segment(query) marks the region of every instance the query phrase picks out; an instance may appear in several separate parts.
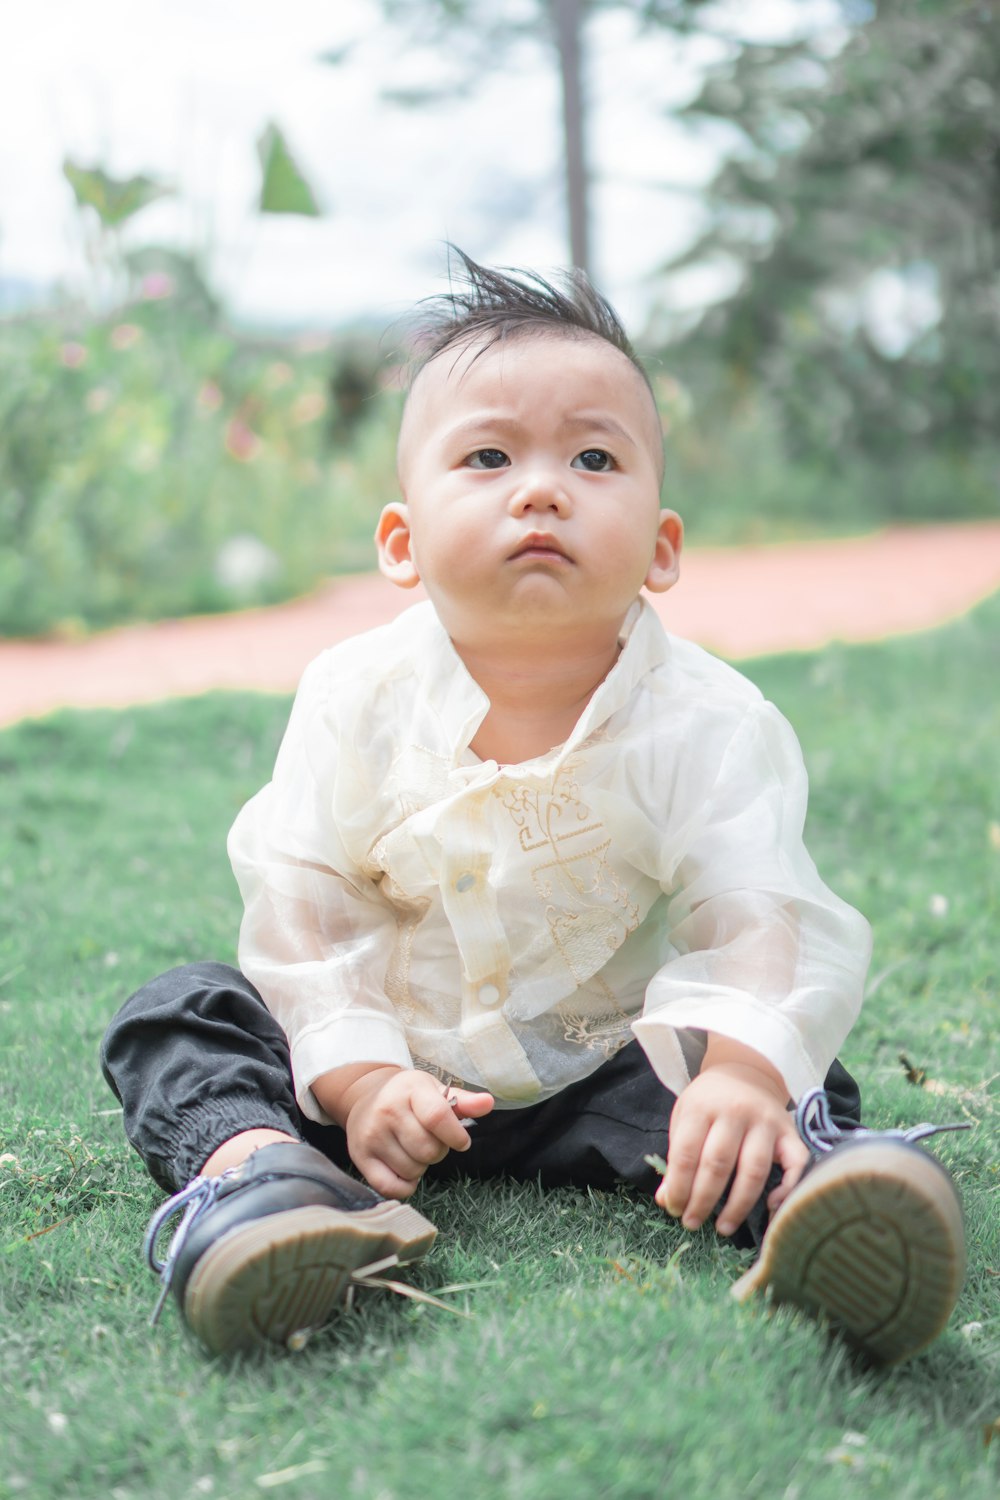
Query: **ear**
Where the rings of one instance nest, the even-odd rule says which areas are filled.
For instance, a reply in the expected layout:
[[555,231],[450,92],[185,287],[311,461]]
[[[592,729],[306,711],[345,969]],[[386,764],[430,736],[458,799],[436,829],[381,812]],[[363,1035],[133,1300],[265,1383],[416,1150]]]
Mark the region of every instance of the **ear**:
[[380,572],[399,587],[410,588],[416,585],[420,580],[411,552],[411,537],[408,508],[405,504],[396,501],[382,509],[376,529],[375,536]]
[[679,575],[679,559],[683,541],[683,521],[673,510],[661,510],[653,559],[645,579],[645,587],[652,592],[666,592],[676,583]]

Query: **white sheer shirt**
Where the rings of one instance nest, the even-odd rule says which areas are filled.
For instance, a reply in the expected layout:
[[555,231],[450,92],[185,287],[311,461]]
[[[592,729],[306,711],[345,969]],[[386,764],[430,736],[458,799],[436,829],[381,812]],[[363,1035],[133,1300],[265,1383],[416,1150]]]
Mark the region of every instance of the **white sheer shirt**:
[[289,1038],[297,1099],[308,1118],[328,1119],[309,1087],[320,1073],[362,1061],[427,1069],[443,1080],[491,1091],[502,1108],[542,1100],[588,1074],[636,1035],[663,1084],[679,1093],[699,1068],[709,1030],[757,1049],[781,1072],[793,1098],[819,1083],[858,1013],[870,951],[869,925],[822,883],[802,841],[808,784],[797,740],[787,722],[748,680],[698,647],[666,634],[649,603],[639,600],[624,623],[621,654],[563,745],[518,766],[481,760],[468,748],[490,705],[459,657],[429,602],[321,654],[303,676],[270,783],[242,809],[231,831],[228,849],[244,902],[238,961]]

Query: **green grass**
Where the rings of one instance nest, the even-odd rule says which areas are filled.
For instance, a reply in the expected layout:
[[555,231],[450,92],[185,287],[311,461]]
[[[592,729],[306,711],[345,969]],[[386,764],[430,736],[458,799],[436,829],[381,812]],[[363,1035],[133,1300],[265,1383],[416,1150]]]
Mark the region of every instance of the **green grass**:
[[[120,999],[153,973],[192,956],[232,958],[239,906],[224,854],[224,834],[239,805],[267,776],[288,704],[268,697],[222,696],[135,711],[56,716],[0,735],[0,1384],[4,1397],[0,1497],[241,1497],[258,1494],[412,1500],[458,1492],[490,1500],[643,1500],[668,1496],[833,1500],[852,1494],[907,1500],[987,1500],[1000,1487],[1000,1437],[987,1449],[982,1431],[1000,1416],[1000,1007],[997,965],[1000,817],[998,794],[1000,599],[928,637],[758,663],[750,672],[798,725],[813,780],[809,843],[826,878],[872,917],[876,940],[870,1003],[842,1055],[861,1080],[873,1124],[966,1118],[977,1128],[934,1143],[961,1183],[969,1227],[970,1275],[948,1332],[922,1357],[886,1375],[863,1370],[803,1316],[734,1305],[725,1293],[746,1260],[706,1232],[688,1237],[650,1204],[615,1195],[495,1185],[424,1189],[417,1203],[443,1230],[433,1253],[411,1279],[455,1304],[467,1319],[371,1293],[298,1356],[232,1366],[206,1360],[185,1337],[172,1307],[155,1333],[146,1326],[154,1288],[138,1257],[142,1230],[159,1195],[128,1148],[95,1061],[101,1031]],[[908,1082],[899,1053],[926,1075],[924,1088]]]

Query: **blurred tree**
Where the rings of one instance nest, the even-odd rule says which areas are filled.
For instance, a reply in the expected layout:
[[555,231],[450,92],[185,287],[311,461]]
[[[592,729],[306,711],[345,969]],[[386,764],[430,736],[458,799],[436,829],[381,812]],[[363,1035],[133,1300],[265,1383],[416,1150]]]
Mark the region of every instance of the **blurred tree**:
[[590,238],[589,177],[587,165],[586,22],[591,13],[611,9],[628,11],[643,26],[664,26],[683,33],[693,28],[697,12],[708,6],[708,0],[510,0],[498,5],[495,0],[379,0],[387,19],[405,25],[416,39],[456,60],[452,78],[432,88],[386,90],[389,97],[402,104],[425,104],[446,93],[469,92],[483,72],[508,63],[519,45],[540,43],[555,55],[560,77],[563,131],[563,171],[571,264],[587,272],[590,268]]
[[327,379],[330,400],[327,422],[328,435],[334,447],[340,448],[351,441],[367,418],[378,410],[378,397],[384,361],[378,340],[338,339],[334,360]]
[[886,465],[932,443],[964,465],[974,450],[996,449],[1000,426],[1000,35],[994,6],[972,0],[879,0],[876,5],[846,11],[859,25],[786,46],[741,46],[710,72],[686,116],[732,129],[736,142],[709,189],[706,230],[696,244],[668,268],[715,261],[737,281],[735,292],[705,314],[680,343],[680,358],[726,374],[729,397],[761,389],[776,403],[791,452],[837,466],[856,453]]

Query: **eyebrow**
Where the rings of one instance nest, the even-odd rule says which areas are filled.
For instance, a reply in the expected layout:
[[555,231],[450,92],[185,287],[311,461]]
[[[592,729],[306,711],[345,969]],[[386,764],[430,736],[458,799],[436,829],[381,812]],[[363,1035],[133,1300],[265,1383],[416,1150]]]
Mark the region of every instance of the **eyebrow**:
[[[616,438],[634,448],[638,447],[637,442],[615,418],[597,413],[582,413],[566,417],[560,424],[559,431],[593,431]],[[447,439],[460,439],[466,434],[472,436],[487,428],[503,433],[517,434],[522,426],[520,420],[485,410],[470,418],[464,419],[447,430]]]
[[633,447],[638,445],[626,429],[613,417],[597,413],[581,413],[566,418],[560,425],[561,429],[570,430],[585,430],[596,431],[617,438]]

